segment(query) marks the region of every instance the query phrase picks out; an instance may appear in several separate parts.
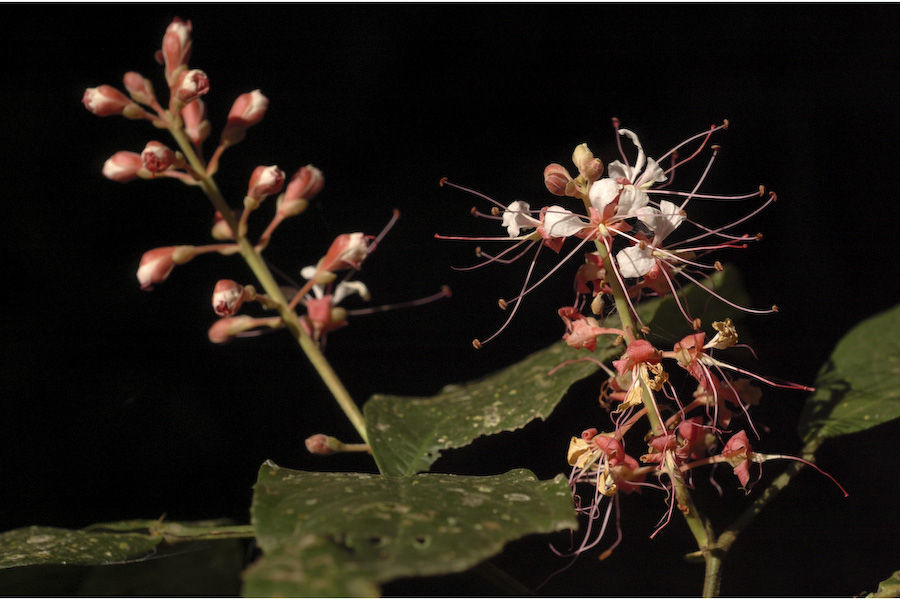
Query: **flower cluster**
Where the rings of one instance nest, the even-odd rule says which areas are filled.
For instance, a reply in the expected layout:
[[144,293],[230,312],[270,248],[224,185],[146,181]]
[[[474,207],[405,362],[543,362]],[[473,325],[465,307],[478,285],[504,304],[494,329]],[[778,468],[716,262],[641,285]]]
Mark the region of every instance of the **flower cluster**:
[[[175,267],[206,253],[241,254],[262,281],[267,293],[258,292],[254,286],[223,278],[216,283],[212,296],[212,308],[220,319],[209,328],[209,339],[216,343],[259,333],[261,329],[290,327],[292,323],[321,345],[327,333],[346,324],[348,315],[369,313],[390,308],[416,305],[450,295],[448,288],[428,298],[389,306],[348,311],[336,305],[352,293],[368,301],[369,291],[363,283],[350,280],[398,216],[397,212],[379,237],[355,233],[339,235],[317,265],[303,270],[302,275],[308,280],[289,301],[274,281],[261,257],[277,227],[287,219],[302,214],[324,187],[323,172],[310,164],[299,168],[290,178],[276,165],[260,165],[250,174],[241,210],[236,211],[227,205],[214,180],[223,152],[244,140],[248,129],[259,123],[267,112],[269,101],[258,89],[241,95],[233,102],[217,146],[207,161],[203,147],[212,130],[202,98],[210,91],[210,80],[203,71],[188,66],[192,45],[192,24],[176,17],[166,30],[155,59],[163,66],[169,101],[165,106],[158,100],[151,81],[135,71],[123,75],[125,93],[108,84],[86,89],[82,101],[86,109],[98,116],[122,115],[130,119],[150,121],[157,129],[168,130],[178,145],[176,150],[157,140],[149,141],[141,152],[118,151],[103,164],[102,175],[116,182],[170,178],[202,189],[212,202],[215,212],[211,235],[218,243],[200,246],[178,245],[150,249],[142,257],[136,274],[142,289],[149,290],[168,279]],[[254,244],[248,240],[249,218],[271,197],[276,197],[274,213]],[[237,313],[249,303],[257,303],[265,310],[278,314],[259,318]],[[305,309],[305,314],[296,314],[298,307]]]
[[[728,128],[728,120],[691,136],[656,159],[648,156],[638,135],[613,120],[620,157],[605,167],[584,143],[576,147],[571,158],[578,172],[575,177],[562,165],[553,163],[544,168],[544,184],[550,193],[582,202],[577,210],[558,203],[535,209],[521,199],[505,205],[477,192],[442,179],[441,183],[473,194],[493,204],[490,214],[473,208],[473,215],[499,221],[507,236],[471,237],[436,235],[441,239],[506,243],[508,247],[492,254],[478,248],[479,263],[465,269],[513,263],[534,249],[523,286],[516,296],[498,301],[501,309],[511,309],[503,325],[492,336],[472,342],[477,349],[493,339],[509,324],[524,298],[576,256],[584,257],[574,276],[575,301],[557,310],[565,326],[564,340],[570,347],[593,352],[598,346],[625,345],[622,355],[609,366],[588,356],[609,375],[601,388],[600,403],[610,411],[611,431],[602,434],[592,427],[572,439],[568,454],[571,485],[590,484],[594,491],[585,505],[576,494],[577,508],[590,517],[590,528],[576,554],[597,544],[604,535],[619,496],[650,487],[666,491],[669,508],[659,527],[663,527],[680,501],[679,490],[692,485],[691,470],[722,461],[732,466],[742,487],[750,489],[750,464],[773,459],[802,459],[753,452],[747,432],[734,426],[739,421],[756,435],[748,410],[762,395],[755,383],[796,390],[812,391],[810,387],[761,377],[724,360],[720,355],[739,345],[736,327],[730,318],[711,323],[715,334],[708,340],[701,320],[693,315],[682,294],[682,283],[692,283],[735,310],[758,314],[777,312],[777,307],[758,309],[738,305],[718,293],[705,276],[724,269],[719,261],[707,257],[716,250],[743,249],[762,236],[734,230],[776,200],[776,196],[761,186],[747,193],[728,196],[699,191],[718,155],[720,146],[709,144],[714,135]],[[651,332],[636,309],[637,302],[645,296],[671,296],[691,333],[666,348],[656,348],[644,337]],[[731,222],[711,228],[695,219],[693,209],[699,201],[755,201],[755,206]],[[676,172],[705,152],[709,155],[696,181],[686,190],[671,189]],[[645,453],[629,454],[625,435],[645,419],[650,424]],[[532,281],[539,255],[545,246],[558,256],[569,239],[575,245],[536,281]],[[621,326],[603,325],[611,301],[619,314]],[[687,383],[670,381],[676,370]],[[622,140],[634,148],[632,155],[625,151]],[[619,543],[621,533],[607,553]]]

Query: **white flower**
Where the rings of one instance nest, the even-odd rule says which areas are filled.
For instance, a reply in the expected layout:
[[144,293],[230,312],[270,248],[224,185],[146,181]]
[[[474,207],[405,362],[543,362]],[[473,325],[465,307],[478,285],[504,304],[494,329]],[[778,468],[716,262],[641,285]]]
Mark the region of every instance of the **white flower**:
[[511,238],[519,237],[521,228],[527,229],[536,227],[540,225],[540,221],[531,216],[529,204],[523,201],[513,201],[504,211],[502,219],[502,226],[507,228],[508,233]]
[[652,158],[646,157],[641,144],[636,134],[627,129],[619,129],[619,134],[629,137],[638,149],[638,156],[635,164],[632,168],[618,161],[614,161],[608,165],[608,172],[611,178],[616,179],[623,178],[636,187],[642,189],[647,189],[655,183],[665,181],[667,177],[664,172]]

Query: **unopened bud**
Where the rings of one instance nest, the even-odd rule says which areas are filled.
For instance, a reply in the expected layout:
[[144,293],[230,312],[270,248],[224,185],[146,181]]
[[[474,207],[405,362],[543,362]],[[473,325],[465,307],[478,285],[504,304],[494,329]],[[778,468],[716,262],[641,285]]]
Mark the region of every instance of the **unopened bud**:
[[305,439],[305,445],[308,451],[312,454],[324,456],[332,454],[336,451],[335,443],[339,443],[337,439],[323,434],[316,434]]
[[320,262],[320,269],[326,271],[334,271],[352,268],[359,269],[362,262],[368,254],[368,245],[364,234],[360,232],[348,234],[342,234],[335,238],[326,254]]
[[211,230],[211,235],[214,239],[222,241],[227,240],[233,240],[235,237],[231,228],[228,223],[220,212],[216,211],[214,218],[214,224]]
[[279,198],[278,211],[283,217],[295,216],[303,212],[308,207],[308,201],[317,195],[324,185],[324,177],[319,169],[311,165],[306,165],[298,170],[293,176],[288,184],[282,197]]
[[86,109],[98,116],[122,115],[126,108],[133,105],[140,110],[134,103],[134,102],[114,87],[107,85],[102,85],[95,88],[89,88],[85,90],[82,101]]
[[564,167],[556,163],[552,163],[545,167],[544,174],[544,182],[547,189],[553,194],[559,196],[567,196],[567,191],[568,183],[572,181],[572,177]]
[[183,107],[181,115],[184,122],[184,129],[190,139],[195,146],[199,146],[209,135],[211,131],[211,127],[210,123],[206,118],[206,108],[205,104],[202,100],[198,99]]
[[157,248],[147,252],[142,256],[137,274],[142,290],[152,290],[153,286],[166,280],[176,264],[182,264],[192,259],[196,250],[191,246],[170,246]]
[[190,54],[192,43],[191,39],[192,25],[190,21],[185,22],[176,16],[165,31],[161,49],[157,54],[157,59],[160,63],[164,63],[167,80],[171,81],[172,74],[181,66],[186,64]]
[[143,166],[142,156],[134,152],[121,151],[116,153],[105,162],[101,173],[108,179],[119,182],[126,182],[134,180],[138,177],[138,172]]
[[228,341],[238,334],[253,328],[257,325],[256,319],[246,315],[239,315],[241,316],[226,317],[218,320],[211,326],[208,332],[208,336],[211,342],[216,343],[223,343]]
[[156,141],[149,141],[141,154],[142,163],[145,168],[152,173],[159,173],[171,167],[175,159],[175,152],[163,144]]
[[284,185],[285,177],[284,172],[274,165],[270,166],[260,166],[255,169],[252,174],[248,186],[247,197],[257,200],[261,200],[267,196],[280,192]]
[[202,70],[196,69],[181,72],[178,78],[174,90],[174,95],[177,100],[184,104],[188,104],[201,96],[209,92],[209,80],[206,74]]
[[215,313],[221,317],[233,316],[240,308],[244,299],[244,287],[232,280],[226,279],[218,281],[215,286],[212,297],[212,305]]
[[153,104],[156,100],[152,84],[149,80],[145,78],[139,73],[132,71],[128,71],[123,78],[123,82],[126,89],[133,100],[142,104],[147,105]]
[[228,116],[226,125],[222,135],[222,142],[231,145],[240,142],[245,136],[246,129],[260,122],[264,116],[269,103],[268,99],[257,89],[251,92],[240,95],[233,104]]

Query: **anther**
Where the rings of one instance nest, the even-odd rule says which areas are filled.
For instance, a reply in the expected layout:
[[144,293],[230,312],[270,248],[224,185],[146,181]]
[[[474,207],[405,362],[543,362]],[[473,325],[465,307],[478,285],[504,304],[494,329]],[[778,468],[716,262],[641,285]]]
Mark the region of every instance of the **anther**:
[[772,311],[775,312],[779,312],[779,307],[775,304],[773,304],[772,307]]
[[693,320],[693,327],[695,331],[700,331],[702,326],[702,322],[700,318],[698,317]]
[[447,177],[442,177],[439,181],[439,186],[441,187],[445,186],[444,185],[447,181]]
[[479,246],[475,248],[475,253],[477,255],[475,256],[480,258],[482,255],[482,250],[480,246]]
[[761,184],[760,186],[759,184],[759,193],[760,197],[763,197],[765,193],[765,186]]
[[649,326],[645,325],[641,327],[641,330],[642,334],[646,336],[650,334],[651,330]]
[[710,147],[714,154],[719,154],[717,153],[721,150],[721,146],[716,144],[717,145],[711,145]]
[[728,129],[730,124],[730,123],[728,119],[723,119],[723,123],[722,125],[723,129]]
[[482,348],[482,344],[477,338],[472,340],[472,344],[475,349],[478,350]]
[[721,262],[717,260],[717,261],[714,262],[714,266],[715,270],[720,272],[724,271],[724,267],[721,263]]
[[770,200],[773,202],[777,201],[777,195],[774,191],[770,191],[769,194]]
[[612,117],[611,121],[614,128],[618,129],[620,125],[620,122],[618,118],[616,117]]
[[500,211],[498,207],[492,207],[491,210],[491,214],[496,217],[497,216],[500,214]]
[[502,299],[498,299],[498,305],[501,310],[506,310],[508,306],[508,304],[505,300],[501,298]]
[[442,284],[441,291],[445,297],[449,298],[453,295],[452,294],[451,288],[447,285],[443,285]]
[[472,206],[469,212],[473,217],[477,217],[478,216],[478,212],[477,207],[473,206]]
[[754,236],[756,241],[762,241],[762,240],[764,236],[762,232],[759,232]]

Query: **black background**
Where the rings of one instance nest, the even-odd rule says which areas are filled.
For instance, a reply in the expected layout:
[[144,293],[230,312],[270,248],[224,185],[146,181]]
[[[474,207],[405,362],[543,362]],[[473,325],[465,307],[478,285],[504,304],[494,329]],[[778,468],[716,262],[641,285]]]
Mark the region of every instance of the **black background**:
[[[34,524],[79,527],[95,521],[167,515],[174,520],[226,516],[245,522],[256,470],[265,458],[290,468],[319,470],[374,469],[361,457],[316,458],[305,453],[303,439],[321,431],[352,441],[354,433],[290,338],[278,334],[217,347],[208,343],[210,289],[218,278],[250,279],[239,260],[208,256],[181,267],[153,293],[140,292],[134,275],[141,253],[156,246],[207,241],[211,210],[199,191],[168,181],[116,184],[99,175],[104,160],[118,150],[140,151],[148,139],[168,140],[147,123],[92,116],[79,103],[85,87],[119,83],[124,72],[136,69],[164,87],[153,53],[174,15],[194,21],[193,65],[210,75],[209,116],[217,132],[236,95],[259,87],[271,102],[266,118],[223,158],[218,184],[234,202],[255,165],[276,163],[290,173],[309,161],[324,170],[327,185],[305,216],[283,226],[265,255],[290,274],[317,260],[337,233],[361,230],[375,234],[397,206],[404,216],[360,273],[377,303],[411,299],[451,284],[453,299],[411,311],[359,318],[329,338],[326,353],[357,402],[376,392],[421,395],[488,373],[552,342],[562,334],[555,310],[569,299],[570,280],[561,274],[528,300],[507,332],[477,353],[469,340],[489,335],[503,319],[495,301],[519,288],[526,264],[460,274],[448,267],[472,263],[472,244],[434,241],[433,232],[483,236],[497,231],[466,214],[475,199],[436,185],[444,175],[506,202],[522,198],[538,206],[552,201],[540,178],[547,162],[569,163],[572,147],[585,140],[606,163],[615,158],[610,116],[638,132],[651,157],[724,117],[732,122],[705,190],[738,193],[765,182],[780,201],[752,224],[767,237],[749,251],[728,256],[743,272],[756,305],[780,304],[780,314],[751,321],[760,371],[810,383],[838,339],[856,322],[897,302],[896,267],[897,12],[895,6],[394,6],[23,6],[6,35],[4,235],[5,291],[0,493],[2,529]],[[896,423],[826,444],[818,461],[851,491],[847,500],[823,477],[804,471],[734,546],[722,592],[734,595],[849,595],[872,589],[900,565],[897,547]],[[652,541],[647,539],[665,506],[656,493],[624,498],[624,544],[603,564],[591,553],[541,591],[548,594],[693,595],[700,590],[701,570],[680,561],[693,543],[680,520]],[[487,474],[525,465],[546,478],[564,470],[567,436],[606,421],[586,387],[566,400],[550,419],[446,455],[434,470]],[[796,452],[801,394],[769,392],[758,417],[773,430],[760,444],[761,450]],[[551,555],[543,537],[513,543],[498,562],[533,587],[563,563]],[[495,594],[467,575],[386,586],[386,593]],[[744,500],[725,477],[726,498],[701,497],[725,523]]]

